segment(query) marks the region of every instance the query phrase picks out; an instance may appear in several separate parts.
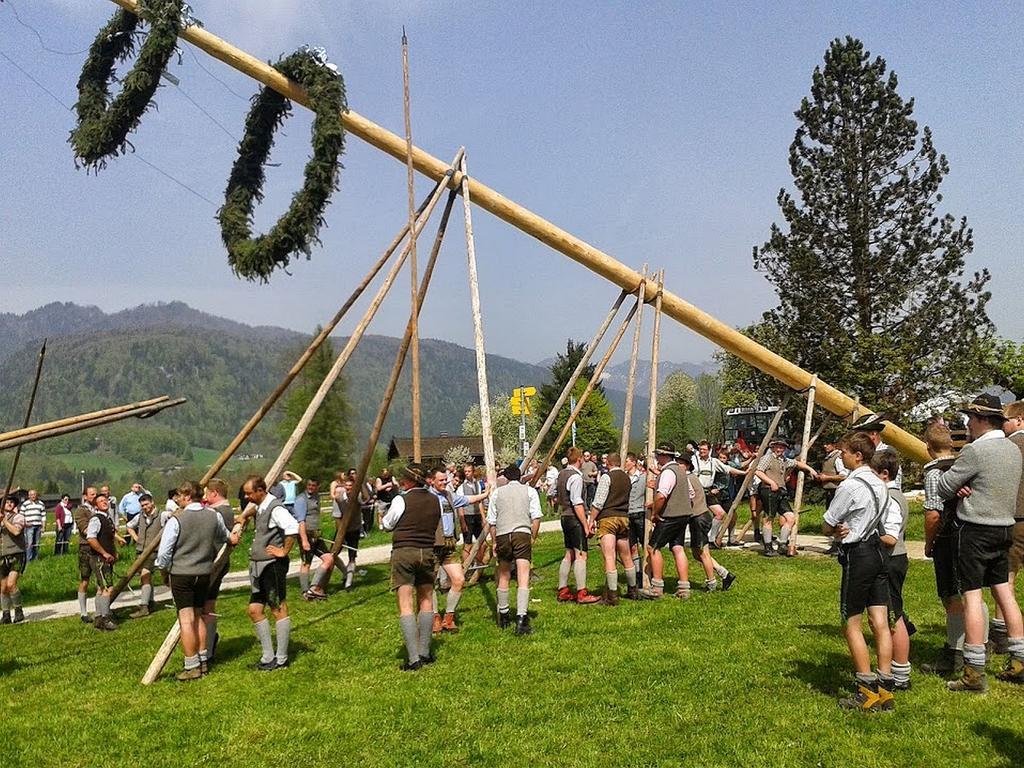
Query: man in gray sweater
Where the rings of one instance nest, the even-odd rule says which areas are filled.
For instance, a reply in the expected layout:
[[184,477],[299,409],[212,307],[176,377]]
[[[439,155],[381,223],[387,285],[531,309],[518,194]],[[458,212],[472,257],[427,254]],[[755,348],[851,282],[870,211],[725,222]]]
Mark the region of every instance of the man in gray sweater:
[[979,692],[987,691],[984,603],[982,589],[988,586],[1006,622],[1010,659],[998,677],[1009,682],[1024,683],[1024,622],[1008,579],[1008,552],[1012,540],[1017,494],[1022,472],[1022,452],[1002,433],[1003,413],[999,398],[984,393],[960,410],[967,414],[967,427],[971,440],[951,467],[938,481],[938,494],[945,499],[959,498],[954,524],[957,571],[963,596],[966,629],[963,678],[948,683],[949,690]]

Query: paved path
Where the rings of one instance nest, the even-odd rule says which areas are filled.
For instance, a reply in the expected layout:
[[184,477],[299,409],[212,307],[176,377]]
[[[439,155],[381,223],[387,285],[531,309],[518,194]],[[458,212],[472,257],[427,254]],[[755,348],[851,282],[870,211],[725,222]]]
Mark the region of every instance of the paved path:
[[[38,621],[77,616],[79,612],[77,599],[48,604],[25,607],[26,621]],[[360,566],[381,564],[390,561],[391,544],[383,544],[359,549],[358,561]],[[801,535],[799,539],[800,555],[822,556],[828,546],[828,538],[818,535]],[[222,591],[249,587],[248,571],[243,570],[229,573],[223,580]],[[126,590],[115,603],[116,608],[135,608],[140,604],[137,594]],[[924,559],[924,543],[920,541],[907,541],[908,556],[912,559]],[[171,601],[170,587],[158,586],[154,590],[154,599],[158,602]],[[559,520],[543,521],[540,529],[542,533],[561,531]],[[760,547],[753,544],[751,536],[743,550],[738,548],[730,551],[760,551]],[[299,567],[298,561],[292,561],[288,578],[297,578]]]

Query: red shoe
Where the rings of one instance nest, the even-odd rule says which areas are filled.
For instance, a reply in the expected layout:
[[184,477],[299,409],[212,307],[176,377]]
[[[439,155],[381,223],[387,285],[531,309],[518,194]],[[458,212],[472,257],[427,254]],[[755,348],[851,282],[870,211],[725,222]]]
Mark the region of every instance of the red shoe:
[[442,633],[442,621],[441,616],[436,612],[433,617],[432,634],[436,635]]
[[566,586],[559,589],[557,596],[558,602],[576,602],[576,594],[574,593]]
[[595,595],[589,594],[586,589],[580,589],[576,594],[576,602],[579,604],[593,604],[601,602],[601,598]]
[[455,617],[453,613],[446,613],[441,624],[441,630],[451,633],[458,633],[459,629],[455,622]]

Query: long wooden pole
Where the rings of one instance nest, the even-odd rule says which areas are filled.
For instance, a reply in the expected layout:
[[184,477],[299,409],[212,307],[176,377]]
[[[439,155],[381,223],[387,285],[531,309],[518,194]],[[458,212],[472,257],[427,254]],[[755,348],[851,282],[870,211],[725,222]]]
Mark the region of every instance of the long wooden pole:
[[184,398],[179,398],[174,400],[166,399],[153,405],[143,406],[122,411],[102,417],[90,419],[80,419],[60,427],[43,430],[37,430],[14,439],[0,443],[0,450],[3,450],[92,428],[130,418],[148,418],[167,408],[175,407],[188,401]]
[[[394,397],[415,330],[414,320],[411,311],[405,333],[401,342],[372,427],[364,450],[360,459],[353,488],[361,488],[365,480],[376,446],[381,434]],[[454,203],[456,191],[452,190],[449,194],[439,225],[418,293],[415,312],[421,311],[440,250]],[[358,493],[353,493],[349,498],[337,527],[334,541],[332,545],[332,554],[338,555],[344,544],[344,533],[353,517],[358,514],[359,506]],[[331,576],[329,572],[322,575],[321,585],[325,586]]]
[[53,421],[41,423],[3,433],[0,433],[0,445],[10,440],[39,432],[44,432],[61,427],[110,415],[157,403],[169,399],[167,395],[137,402],[63,418]]
[[[631,293],[643,278],[639,273],[475,179],[470,179],[469,188],[477,205]],[[809,385],[811,374],[674,294],[665,291],[662,310],[669,316],[792,389],[803,390]],[[207,53],[302,105],[309,107],[306,90],[263,61],[230,44],[201,27],[193,25],[182,29],[181,37]],[[406,147],[403,138],[349,109],[342,114],[343,123],[351,134],[397,159],[406,161]],[[925,446],[918,438],[887,422],[882,435],[887,443],[906,455],[922,463],[929,461]],[[845,417],[853,409],[853,399],[826,383],[818,382],[818,401],[827,410]],[[415,169],[438,182],[448,173],[448,166],[441,160],[414,146],[413,161]],[[110,0],[130,12],[140,13],[139,0]],[[655,295],[656,287],[651,280],[644,291],[649,295]],[[457,174],[451,185],[461,185],[461,180]]]
[[622,435],[620,441],[620,460],[624,462],[628,451],[636,378],[636,374],[642,325],[642,318],[645,299],[646,277],[647,266],[645,263],[642,272],[644,278],[638,289],[638,299],[639,305],[634,332],[628,376],[622,426]]
[[[799,458],[801,462],[806,463],[811,440],[811,429],[815,400],[815,394],[817,378],[816,373],[812,378],[807,397],[807,405],[803,427],[801,446]],[[793,504],[794,522],[789,541],[788,550],[790,555],[795,555],[797,550],[797,540],[799,528],[800,513],[803,497],[805,481],[805,473],[801,468],[798,472]]]
[[[659,377],[658,369],[664,276],[664,269],[656,273],[657,281],[656,295],[654,301],[654,309],[649,390],[649,403],[646,447],[645,454],[648,479],[656,464],[654,453],[657,443],[656,419],[657,415],[657,396]],[[650,586],[650,577],[647,571],[647,553],[650,543],[650,537],[653,527],[653,510],[654,490],[648,485],[645,494],[645,519],[643,545],[640,552],[642,585],[646,588]]]
[[[488,488],[493,491],[497,484],[496,465],[487,376],[484,336],[472,217],[471,196],[466,158],[464,155],[461,162],[461,191],[463,199],[464,224],[467,254],[467,264],[474,335],[478,395],[480,411],[485,465]],[[484,538],[487,532],[484,520],[484,530],[480,538]]]
[[[410,247],[408,242],[397,259],[341,352],[337,358],[265,476],[268,487],[275,483],[287,464],[323,402],[348,361],[393,284],[406,260]],[[135,560],[112,591],[110,601],[114,601],[160,542],[155,538]],[[413,230],[413,238],[417,237],[428,220],[447,185],[437,184]],[[218,556],[213,569],[226,567],[232,548],[226,545]],[[462,155],[461,148],[452,162],[452,173]],[[248,510],[243,510],[241,515],[244,519]]]
[[[763,456],[775,434],[788,406],[793,394],[792,390],[788,390],[785,394],[775,415],[770,423],[762,440],[747,470],[736,496],[732,501],[728,513],[724,519],[721,530],[727,530],[735,517],[739,506],[746,494],[754,477],[759,461]],[[748,521],[740,535],[741,543],[748,526],[752,523]]]
[[[576,382],[582,374],[619,310],[629,292],[622,290],[600,326],[588,345],[573,372],[570,376],[536,436],[523,462],[523,467],[528,467],[539,451],[540,446],[549,433],[561,409],[569,399]],[[539,479],[535,473],[534,478]]]
[[[230,443],[211,466],[201,481],[202,487],[217,475],[271,409],[312,357],[334,330],[384,266],[402,242],[412,226],[411,222],[407,222],[402,227],[377,261],[356,287],[338,311],[313,339],[272,393],[271,392]],[[413,213],[411,221],[423,212],[430,199],[429,195]]]
[[[412,324],[411,355],[411,411],[413,454],[414,461],[421,462],[420,364],[418,322],[419,313],[417,308],[419,287],[416,242],[412,239],[409,259],[411,282],[411,305],[410,320]],[[403,106],[405,133],[407,173],[407,187],[410,229],[415,218],[414,201],[415,169],[414,170],[411,115],[408,40],[403,25],[402,42]]]
[[[31,421],[31,416],[36,398],[46,352],[46,339],[44,339],[38,355],[37,364],[27,406],[23,425],[23,429],[28,427]],[[7,477],[5,490],[3,496],[4,500],[9,495],[13,486],[14,480],[21,454],[21,445],[18,445],[13,459],[11,468]]]

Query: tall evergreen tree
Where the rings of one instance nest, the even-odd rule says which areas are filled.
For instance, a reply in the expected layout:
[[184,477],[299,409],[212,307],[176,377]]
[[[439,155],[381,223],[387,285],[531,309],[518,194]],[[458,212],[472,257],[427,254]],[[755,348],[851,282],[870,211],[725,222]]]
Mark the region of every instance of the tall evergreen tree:
[[[777,338],[773,349],[875,408],[901,415],[936,393],[976,388],[982,367],[982,350],[993,330],[986,312],[988,270],[965,277],[965,259],[973,250],[973,236],[966,219],[937,212],[942,199],[939,188],[950,167],[946,158],[934,149],[930,128],[919,129],[913,116],[914,99],[904,100],[897,91],[897,77],[880,57],[872,58],[858,39],[834,39],[813,74],[810,96],[804,98],[795,114],[800,123],[790,149],[790,165],[797,198],[783,188],[777,197],[786,226],[773,225],[767,243],[754,250],[754,267],[764,273],[777,292],[779,305],[764,315],[758,335]],[[736,367],[747,368],[733,357],[725,378],[735,387]],[[751,387],[765,380],[746,376]]]
[[[618,446],[618,432],[615,428],[611,407],[604,393],[603,385],[597,383],[576,421],[577,433],[577,445],[587,450],[598,451],[616,450]],[[568,339],[565,353],[559,353],[551,367],[551,381],[539,387],[539,411],[546,418],[585,352],[585,345]],[[569,401],[560,410],[552,428],[542,447],[548,448],[567,421],[571,411]],[[573,390],[578,399],[595,372],[596,366],[590,363],[584,369]],[[568,437],[563,447],[571,444]]]
[[[344,377],[339,377],[317,412],[299,444],[288,467],[305,477],[316,477],[324,484],[339,470],[346,468],[351,462],[352,448],[354,437],[350,422],[351,416]],[[332,366],[335,357],[332,343],[328,338],[308,362],[298,378],[293,383],[286,399],[280,430],[283,440],[290,435]]]

